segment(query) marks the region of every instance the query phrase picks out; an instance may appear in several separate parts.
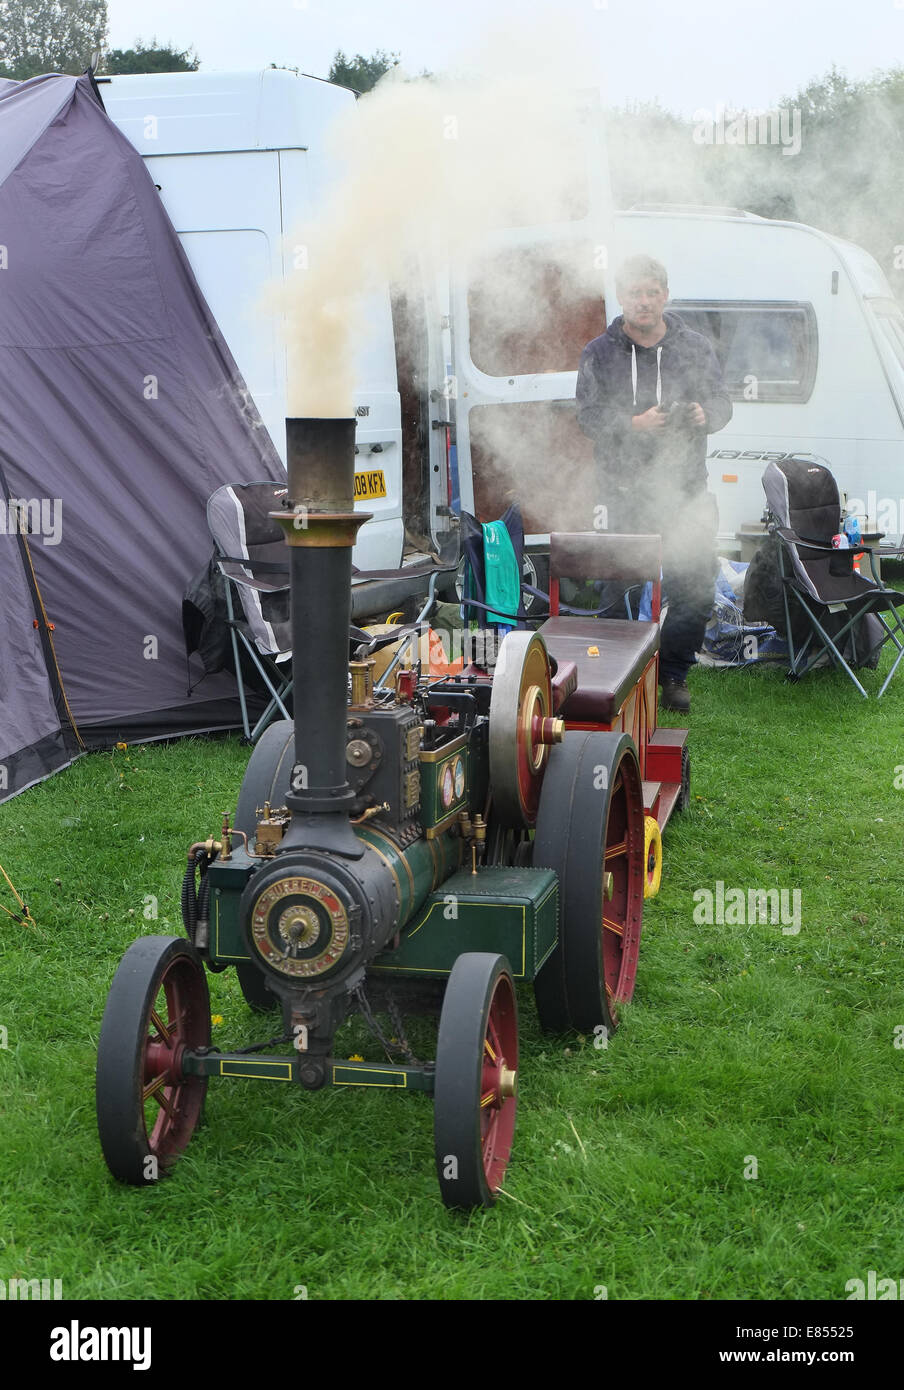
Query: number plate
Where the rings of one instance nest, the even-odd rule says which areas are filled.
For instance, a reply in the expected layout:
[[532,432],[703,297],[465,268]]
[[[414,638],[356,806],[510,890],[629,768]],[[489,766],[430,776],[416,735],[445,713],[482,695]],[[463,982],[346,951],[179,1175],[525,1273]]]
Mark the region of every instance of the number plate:
[[365,472],[355,472],[355,500],[367,500],[377,498],[385,498],[387,493],[384,470],[373,470]]

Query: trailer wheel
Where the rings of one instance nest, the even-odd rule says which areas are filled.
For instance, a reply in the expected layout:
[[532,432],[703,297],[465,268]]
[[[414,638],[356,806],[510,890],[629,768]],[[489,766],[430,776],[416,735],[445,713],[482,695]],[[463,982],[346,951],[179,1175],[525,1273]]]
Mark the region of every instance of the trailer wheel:
[[615,1030],[618,1022],[618,1003],[630,1000],[634,992],[641,932],[645,874],[643,790],[636,749],[631,736],[622,733],[569,731],[561,745],[552,750],[543,783],[534,841],[533,866],[554,868],[559,880],[559,942],[536,978],[534,988],[541,1025],[549,1032]]
[[644,846],[645,868],[644,899],[652,898],[658,894],[661,882],[662,866],[662,840],[658,823],[654,816],[646,816]]
[[181,1063],[183,1050],[209,1046],[211,1035],[210,1002],[206,975],[200,958],[191,944],[176,936],[147,936],[133,942],[120,963],[108,995],[100,1033],[96,1080],[96,1107],[100,1141],[107,1167],[119,1181],[142,1186],[165,1174],[188,1143],[200,1119],[207,1089],[207,1077],[182,1076]]
[[440,1018],[436,1060],[434,1130],[436,1167],[443,1201],[447,1207],[465,1209],[493,1206],[504,1177],[511,1152],[517,1105],[518,1026],[516,995],[510,966],[504,957],[488,953],[464,953],[456,960],[449,977]]

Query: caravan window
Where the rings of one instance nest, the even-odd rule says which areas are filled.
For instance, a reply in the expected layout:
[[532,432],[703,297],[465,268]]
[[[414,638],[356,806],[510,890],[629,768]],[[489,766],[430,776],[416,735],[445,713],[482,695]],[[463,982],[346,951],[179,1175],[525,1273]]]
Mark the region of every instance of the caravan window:
[[816,318],[812,304],[779,302],[716,302],[673,300],[668,307],[677,312],[686,325],[709,339],[719,359],[729,395],[736,400],[767,402],[806,402],[812,393],[816,372],[818,349]]

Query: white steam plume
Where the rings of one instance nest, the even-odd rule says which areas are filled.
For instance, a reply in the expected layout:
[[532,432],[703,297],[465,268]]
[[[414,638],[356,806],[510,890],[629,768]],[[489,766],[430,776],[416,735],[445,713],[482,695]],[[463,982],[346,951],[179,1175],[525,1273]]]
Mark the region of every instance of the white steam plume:
[[[586,143],[574,93],[581,81],[580,41],[571,25],[567,44],[560,37],[562,25],[550,25],[513,41],[511,32],[490,39],[465,70],[449,76],[408,80],[395,68],[332,127],[329,151],[341,172],[315,219],[292,238],[307,249],[307,268],[296,272],[281,291],[289,338],[289,413],[293,415],[347,416],[353,412],[354,350],[367,330],[367,292],[389,281],[403,286],[415,258],[427,274],[454,260],[459,266],[483,253],[493,232],[503,227],[565,221],[577,215],[586,196]],[[512,279],[500,288],[499,305],[511,308]],[[588,264],[575,270],[592,278],[594,267]],[[493,75],[477,76],[475,66]]]

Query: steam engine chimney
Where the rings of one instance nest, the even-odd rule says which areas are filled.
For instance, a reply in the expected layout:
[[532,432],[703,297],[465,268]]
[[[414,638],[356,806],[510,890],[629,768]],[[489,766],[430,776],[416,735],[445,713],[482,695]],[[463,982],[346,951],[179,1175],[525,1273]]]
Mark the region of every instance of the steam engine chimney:
[[360,858],[362,849],[348,821],[338,813],[348,812],[355,797],[347,781],[346,738],[348,655],[351,597],[352,550],[358,529],[372,514],[354,511],[355,418],[298,418],[286,420],[288,472],[287,510],[271,514],[283,527],[290,550],[291,625],[293,646],[295,762],[286,801],[294,815],[281,847],[286,851],[302,844]]

